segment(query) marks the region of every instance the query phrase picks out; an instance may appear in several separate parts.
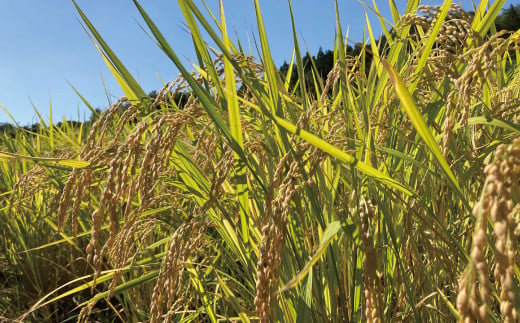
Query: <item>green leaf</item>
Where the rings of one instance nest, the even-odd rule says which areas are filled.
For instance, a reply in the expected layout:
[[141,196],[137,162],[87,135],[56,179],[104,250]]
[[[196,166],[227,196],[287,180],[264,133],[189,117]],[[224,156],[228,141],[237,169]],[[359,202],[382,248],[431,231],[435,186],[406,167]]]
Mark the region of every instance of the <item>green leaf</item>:
[[271,103],[270,106],[273,114],[278,114],[279,99],[277,83],[277,71],[274,65],[271,55],[266,34],[262,16],[258,0],[254,0],[257,22],[258,31],[259,33],[263,59],[264,69],[265,76],[270,90],[269,94],[270,94]]
[[316,251],[309,261],[299,273],[295,277],[285,284],[281,289],[276,292],[276,295],[284,292],[298,285],[299,282],[308,274],[312,267],[321,257],[325,252],[327,247],[332,241],[341,228],[341,221],[336,221],[328,224],[320,240],[320,243]]
[[[289,9],[291,20],[292,33],[293,37],[294,49],[294,55],[296,59],[296,64],[298,76],[300,87],[300,91],[303,98],[302,102],[303,106],[303,111],[307,111],[307,105],[308,105],[306,97],[307,93],[303,63],[301,55],[299,42],[298,40],[292,7],[290,0],[288,0]],[[293,60],[291,60],[290,70],[292,70],[293,64]],[[290,82],[289,78],[286,83]],[[288,75],[290,77],[289,72]]]
[[[440,9],[439,13],[435,19],[435,24],[431,28],[430,35],[426,42],[421,56],[417,64],[415,71],[415,75],[418,76],[426,64],[427,59],[430,58],[430,54],[432,49],[434,45],[438,34],[442,26],[451,6],[452,2],[451,0],[445,0],[443,4]],[[419,77],[415,77],[413,83],[409,86],[409,90],[412,94],[420,79]]]
[[[120,293],[125,291],[142,285],[147,282],[156,278],[159,274],[159,270],[154,270],[139,276],[138,277],[124,282],[116,286],[113,292],[116,293]],[[95,296],[79,305],[80,306],[85,306],[92,302],[98,301],[109,296],[110,291],[106,290],[108,291],[101,292],[95,295]],[[100,281],[96,280],[96,284]],[[89,283],[85,285],[92,285]],[[85,287],[84,285],[80,287]]]
[[348,164],[353,164],[359,171],[384,183],[389,186],[402,192],[408,195],[413,195],[411,191],[404,185],[384,174],[378,170],[357,159],[353,156],[343,151],[315,135],[312,134],[300,128],[288,121],[279,117],[273,116],[274,119],[278,125],[288,131],[297,135],[311,144],[332,156]]
[[[244,149],[240,116],[240,111],[234,70],[230,60],[224,56],[224,65],[225,83],[226,89],[225,94],[228,111],[228,115],[231,134],[242,150]],[[240,157],[235,152],[235,166],[237,177],[237,191],[240,207],[240,220],[242,237],[242,241],[246,247],[247,257],[249,259],[249,207],[248,186],[245,165],[240,161]],[[227,33],[227,29],[222,1],[220,1],[220,6],[221,26],[223,41],[223,45],[228,48],[231,44]]]
[[446,160],[444,158],[433,136],[425,122],[413,99],[406,86],[397,72],[392,65],[383,60],[383,64],[388,71],[391,79],[396,89],[397,94],[402,104],[403,109],[410,119],[414,127],[435,157],[450,180],[460,193],[460,188],[458,183]]
[[480,2],[475,15],[475,17],[472,23],[472,30],[476,31],[481,37],[485,36],[495,21],[496,17],[500,14],[500,12],[506,1],[504,0],[500,0],[494,1],[490,8],[487,10],[488,1],[484,0]]
[[90,21],[77,4],[75,0],[72,1],[79,14],[92,36],[87,31],[87,34],[96,47],[96,48],[101,55],[106,64],[117,81],[121,88],[130,100],[138,101],[142,98],[147,96],[145,92],[129,72],[116,55],[107,44]]
[[28,160],[43,163],[49,166],[62,166],[74,168],[85,168],[91,166],[90,162],[86,161],[67,159],[54,158],[38,157],[29,156],[0,151],[0,158],[17,159]]

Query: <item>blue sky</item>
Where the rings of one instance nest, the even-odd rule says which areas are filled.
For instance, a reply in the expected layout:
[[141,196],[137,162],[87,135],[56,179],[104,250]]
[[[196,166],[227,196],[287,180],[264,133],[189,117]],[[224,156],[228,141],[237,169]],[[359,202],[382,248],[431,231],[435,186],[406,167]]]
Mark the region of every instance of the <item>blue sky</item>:
[[[104,63],[82,28],[72,1],[54,0],[7,1],[0,3],[0,104],[8,110],[21,126],[39,122],[32,104],[45,119],[49,119],[51,105],[55,122],[65,119],[83,120],[89,118],[90,112],[70,87],[69,82],[95,107],[104,109],[122,94]],[[79,5],[114,51],[147,92],[161,87],[163,83],[176,78],[179,72],[168,59],[138,26],[142,21],[131,0],[77,0]],[[293,7],[300,44],[304,51],[306,44],[312,55],[316,54],[321,45],[324,50],[333,48],[335,28],[334,0],[292,0]],[[186,65],[195,58],[190,37],[183,29],[184,20],[176,0],[141,0],[141,4],[165,35],[178,55],[185,58]],[[293,48],[288,6],[285,0],[259,0],[273,58],[277,66],[290,59]],[[252,54],[257,56],[252,40],[256,33],[253,0],[223,0],[228,29],[236,31],[243,45],[251,44]],[[349,30],[349,38],[355,41],[361,41],[365,25],[363,6],[356,0],[338,0],[343,31]],[[377,1],[384,16],[390,18],[387,1]],[[7,114],[0,108],[0,122],[12,122]],[[217,15],[217,0],[206,0]],[[405,0],[394,0],[402,10],[407,5]],[[464,8],[471,9],[471,1],[461,1]],[[377,19],[369,14],[372,26],[377,25]],[[422,1],[426,4],[442,4],[438,1]]]

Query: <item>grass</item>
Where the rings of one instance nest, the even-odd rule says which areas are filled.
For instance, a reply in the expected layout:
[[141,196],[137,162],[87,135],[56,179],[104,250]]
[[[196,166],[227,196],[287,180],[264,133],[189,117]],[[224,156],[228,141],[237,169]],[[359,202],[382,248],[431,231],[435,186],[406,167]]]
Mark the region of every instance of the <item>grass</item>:
[[[439,7],[419,6],[419,1],[410,1],[402,16],[391,4],[393,21],[380,20],[387,40],[378,44],[367,19],[369,45],[356,58],[344,54],[347,42],[337,19],[333,69],[324,81],[316,72],[305,74],[291,10],[295,51],[286,78],[282,79],[271,58],[259,1],[255,1],[259,46],[258,58],[247,57],[239,42],[233,43],[228,35],[222,3],[217,14],[205,11],[190,0],[178,1],[191,34],[198,61],[188,69],[138,2],[134,1],[152,37],[183,75],[164,86],[153,100],[148,97],[76,4],[85,30],[126,94],[91,124],[78,129],[65,122],[58,125],[42,123],[37,131],[20,130],[0,138],[1,218],[0,275],[4,277],[0,302],[1,319],[64,321],[195,321],[374,322],[517,321],[520,308],[518,274],[520,146],[519,107],[518,34],[495,33],[493,22],[505,1],[480,1],[473,17],[447,0]],[[175,101],[187,89],[190,98]]]

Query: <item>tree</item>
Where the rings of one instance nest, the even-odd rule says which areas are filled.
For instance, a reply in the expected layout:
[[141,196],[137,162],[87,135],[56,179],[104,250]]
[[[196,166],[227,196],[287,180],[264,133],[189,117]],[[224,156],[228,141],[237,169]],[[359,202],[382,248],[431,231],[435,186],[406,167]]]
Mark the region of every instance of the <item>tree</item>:
[[495,22],[496,27],[497,31],[504,30],[512,31],[516,31],[520,29],[520,5],[514,6],[512,3],[509,8],[504,10],[497,18]]

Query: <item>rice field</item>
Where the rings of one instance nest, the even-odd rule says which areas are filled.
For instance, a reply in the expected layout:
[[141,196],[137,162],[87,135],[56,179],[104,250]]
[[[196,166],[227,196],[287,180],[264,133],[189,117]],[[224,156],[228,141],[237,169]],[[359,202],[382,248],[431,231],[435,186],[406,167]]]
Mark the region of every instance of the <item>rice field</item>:
[[0,321],[103,322],[517,322],[520,309],[519,261],[520,219],[520,73],[516,62],[520,47],[520,32],[497,31],[494,22],[506,1],[480,1],[472,14],[446,0],[440,7],[422,6],[419,1],[409,1],[405,12],[400,14],[391,0],[392,17],[378,21],[385,37],[372,33],[372,21],[367,21],[367,42],[356,56],[346,55],[349,41],[337,19],[333,69],[322,78],[315,67],[305,68],[289,0],[295,50],[287,71],[282,76],[271,57],[259,2],[255,0],[260,54],[252,58],[229,36],[222,2],[219,12],[209,13],[190,0],[179,0],[198,58],[196,69],[186,67],[137,0],[133,1],[155,41],[182,73],[149,98],[75,2],[78,15],[125,95],[89,122],[52,124],[41,119],[39,128],[30,130],[18,128],[0,135]]

